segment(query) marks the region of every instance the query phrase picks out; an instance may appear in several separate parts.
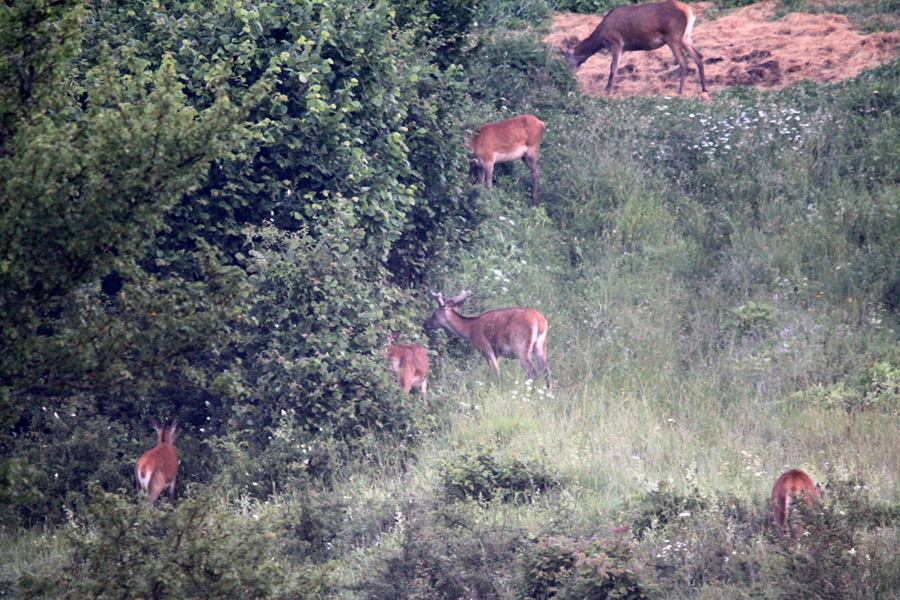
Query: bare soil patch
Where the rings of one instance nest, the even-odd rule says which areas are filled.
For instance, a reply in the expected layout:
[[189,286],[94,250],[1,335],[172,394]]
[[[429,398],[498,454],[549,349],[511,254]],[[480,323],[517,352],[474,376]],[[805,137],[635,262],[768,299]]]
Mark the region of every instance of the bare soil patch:
[[[697,18],[691,38],[702,55],[708,87],[711,94],[728,86],[748,85],[771,90],[784,88],[803,80],[832,82],[854,77],[862,71],[879,65],[900,55],[900,32],[864,34],[851,28],[846,15],[793,13],[775,20],[776,2],[772,0],[737,9],[711,20],[707,14],[714,5],[709,2],[691,3]],[[652,52],[624,52],[621,61],[613,96],[676,95],[678,87],[678,66],[669,48],[665,46]],[[562,49],[576,44],[589,35],[602,19],[602,15],[560,13],[554,16],[551,32],[543,39],[543,43]],[[605,50],[589,58],[580,68],[577,78],[586,94],[603,94],[609,73],[610,53]],[[692,61],[688,58],[691,69],[685,87],[685,95],[698,95],[700,91],[699,77]]]

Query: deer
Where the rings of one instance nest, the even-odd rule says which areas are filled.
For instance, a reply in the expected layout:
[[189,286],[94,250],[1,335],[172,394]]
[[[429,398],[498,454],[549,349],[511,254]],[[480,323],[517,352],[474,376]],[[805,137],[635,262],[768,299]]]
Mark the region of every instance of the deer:
[[697,65],[703,94],[707,93],[707,89],[702,56],[694,47],[691,36],[695,15],[689,6],[676,0],[615,7],[606,14],[601,22],[589,36],[574,47],[563,52],[566,61],[575,72],[591,56],[604,48],[611,49],[612,59],[606,93],[611,95],[615,80],[622,51],[651,51],[668,44],[679,64],[680,77],[679,94],[683,93],[688,67],[685,55],[685,50]]
[[548,333],[548,323],[544,316],[536,310],[525,308],[511,308],[492,310],[475,317],[460,316],[457,310],[471,294],[472,290],[465,290],[455,297],[448,300],[441,294],[430,291],[438,306],[423,325],[427,332],[442,327],[472,344],[488,362],[499,380],[499,358],[517,358],[531,379],[536,380],[539,374],[530,358],[532,351],[544,373],[547,389],[551,390],[551,375],[547,360],[546,346]]
[[777,478],[774,484],[770,500],[770,504],[775,522],[783,534],[788,528],[789,515],[792,502],[798,501],[807,506],[814,506],[824,495],[822,488],[812,480],[810,476],[800,470],[794,469],[786,472]]
[[174,447],[175,435],[178,420],[176,416],[168,426],[162,426],[155,418],[151,417],[150,421],[157,434],[157,445],[142,455],[137,461],[135,468],[136,481],[142,490],[148,494],[151,506],[155,504],[164,489],[168,491],[170,501],[174,500],[175,489],[178,466],[178,458]]
[[523,114],[498,122],[481,125],[466,142],[466,148],[475,155],[477,177],[475,183],[484,183],[488,190],[492,189],[493,164],[511,162],[522,159],[531,170],[533,178],[532,207],[537,203],[540,172],[538,161],[539,157],[539,148],[545,124],[531,114]]
[[389,364],[389,369],[397,375],[398,385],[403,392],[408,394],[414,386],[420,389],[424,406],[427,407],[427,379],[429,371],[429,363],[426,348],[419,343],[407,343],[395,344],[399,334],[395,332],[390,335],[389,340],[386,346],[385,356]]

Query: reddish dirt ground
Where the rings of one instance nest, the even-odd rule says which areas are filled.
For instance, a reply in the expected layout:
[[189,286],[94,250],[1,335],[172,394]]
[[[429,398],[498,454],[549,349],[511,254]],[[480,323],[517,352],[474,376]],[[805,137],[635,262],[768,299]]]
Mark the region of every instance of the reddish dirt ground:
[[[715,6],[709,2],[691,3],[697,18],[692,36],[695,46],[703,56],[704,68],[710,93],[735,85],[750,85],[770,90],[781,89],[802,80],[832,82],[849,78],[900,55],[900,32],[864,34],[851,28],[845,15],[792,13],[775,20],[776,5],[775,1],[766,1],[723,13],[713,20],[707,13]],[[664,46],[652,52],[624,52],[621,60],[613,96],[678,95],[678,66],[670,49]],[[544,43],[562,49],[576,44],[589,35],[602,19],[602,15],[559,13],[554,17],[551,32],[543,39]],[[604,50],[588,59],[579,69],[577,77],[584,91],[591,94],[604,94],[611,59],[608,51]],[[700,95],[700,84],[696,68],[688,56],[690,70],[685,86],[685,95]]]

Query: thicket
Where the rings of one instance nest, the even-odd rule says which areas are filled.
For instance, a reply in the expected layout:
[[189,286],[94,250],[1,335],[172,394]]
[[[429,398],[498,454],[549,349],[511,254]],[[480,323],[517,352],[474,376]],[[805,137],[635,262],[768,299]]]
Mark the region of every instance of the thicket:
[[[57,445],[55,428],[43,426],[46,410],[63,416],[68,440],[91,439],[97,457],[123,451],[120,438],[95,439],[90,432],[99,422],[143,433],[148,415],[181,415],[183,455],[200,481],[211,480],[219,463],[201,444],[261,454],[287,419],[292,420],[291,444],[326,445],[349,457],[387,436],[389,446],[409,445],[414,412],[383,377],[379,354],[388,328],[409,331],[414,294],[402,288],[421,282],[430,263],[470,237],[483,217],[481,205],[461,189],[465,170],[460,133],[465,85],[458,65],[437,60],[466,33],[468,3],[448,3],[435,18],[424,12],[398,23],[392,2],[329,3],[286,0],[260,4],[207,2],[85,3],[74,0],[21,0],[2,10],[0,169],[4,175],[0,219],[4,271],[0,291],[0,387],[5,431],[3,493],[18,501],[3,519],[37,519],[60,514],[63,504],[34,485],[59,465],[29,449]],[[247,464],[247,476],[270,490],[286,482],[284,469],[259,473]],[[87,479],[112,482],[92,460],[67,492],[84,494]]]

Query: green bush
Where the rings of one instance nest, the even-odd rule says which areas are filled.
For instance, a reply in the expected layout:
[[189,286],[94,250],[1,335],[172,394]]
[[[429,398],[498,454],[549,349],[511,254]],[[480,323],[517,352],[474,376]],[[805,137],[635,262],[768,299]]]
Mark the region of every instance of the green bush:
[[414,25],[418,32],[418,45],[429,45],[435,50],[439,63],[445,66],[465,60],[463,55],[469,44],[468,35],[481,4],[481,0],[389,0],[396,8],[398,26],[403,27]]
[[609,539],[594,537],[590,539],[536,538],[522,552],[523,575],[520,598],[543,600],[551,598],[576,600],[639,599],[649,597],[649,592],[643,581],[642,568],[635,556],[633,544],[618,531]]
[[396,511],[390,545],[383,535],[354,588],[370,600],[394,600],[400,598],[415,598],[425,600],[441,600],[451,598],[499,598],[508,596],[515,574],[512,568],[522,533],[503,524],[487,523],[465,505],[426,501],[422,502],[406,502]]
[[795,402],[833,409],[839,409],[852,412],[866,408],[867,404],[864,394],[857,387],[845,381],[827,385],[816,384],[804,390],[792,393],[791,399]]
[[16,444],[16,456],[33,467],[29,483],[37,493],[29,501],[13,504],[6,509],[28,523],[59,523],[68,513],[81,511],[88,499],[88,486],[96,483],[109,490],[134,486],[134,463],[143,451],[151,448],[156,442],[147,434],[143,448],[127,428],[127,423],[110,419],[97,413],[93,397],[82,397],[65,404],[56,399],[47,399],[39,406],[33,407],[34,415],[29,415],[32,429]]
[[[253,251],[253,281],[258,284],[244,337],[248,357],[242,361],[245,375],[253,384],[253,396],[233,404],[230,438],[225,444],[246,460],[247,470],[226,468],[240,478],[240,472],[248,472],[256,488],[269,492],[294,477],[326,475],[342,456],[370,451],[381,442],[392,448],[415,445],[416,430],[411,424],[422,403],[413,396],[399,395],[381,357],[384,340],[383,328],[388,321],[409,328],[409,299],[396,288],[382,283],[389,277],[383,267],[372,261],[366,238],[351,210],[310,231],[305,228],[293,234],[271,228],[256,230],[257,249]],[[331,201],[335,210],[353,201],[337,196]]]
[[575,79],[565,62],[557,58],[556,49],[550,49],[531,36],[501,31],[497,33],[489,33],[483,36],[474,50],[466,74],[469,80],[469,90],[475,100],[482,121],[493,121],[520,113],[531,112],[542,119],[541,111],[558,107],[560,102],[568,102],[567,95],[576,90]]
[[442,463],[439,468],[443,488],[449,497],[455,499],[471,499],[488,502],[496,498],[504,501],[525,502],[560,485],[559,477],[542,461],[523,459],[516,456],[507,457],[497,456],[496,449],[484,446],[480,446],[474,450],[457,454],[453,459]]
[[808,598],[814,596],[831,600],[846,598],[868,597],[874,591],[885,592],[894,590],[884,586],[896,582],[896,577],[869,581],[859,575],[868,572],[884,573],[891,568],[896,568],[898,560],[893,549],[883,547],[865,535],[865,529],[873,518],[872,508],[865,487],[859,481],[830,479],[826,488],[825,502],[809,507],[801,505],[796,509],[801,532],[796,541],[786,536],[777,548],[778,561],[772,566],[780,588],[773,597],[789,599]]
[[620,0],[558,0],[556,9],[588,14],[604,14],[616,6],[626,4]]
[[283,523],[269,515],[240,514],[209,496],[201,495],[183,500],[178,507],[151,508],[145,502],[135,503],[133,498],[94,490],[90,506],[66,531],[71,550],[69,562],[57,571],[24,576],[20,584],[26,596],[111,599],[116,598],[322,598],[327,588],[327,569],[304,563],[288,564],[280,555],[278,534]]
[[775,309],[768,304],[751,301],[736,308],[731,309],[730,314],[726,321],[726,327],[734,331],[739,336],[748,336],[759,337],[764,336],[773,327],[775,320]]
[[477,17],[478,26],[484,30],[489,30],[504,27],[510,29],[524,29],[538,27],[551,18],[556,7],[554,0],[496,0],[489,2],[480,2]]
[[832,384],[815,384],[803,390],[794,392],[791,397],[794,402],[844,410],[848,413],[858,411],[876,411],[891,414],[900,413],[900,370],[890,361],[879,361],[864,369],[859,377],[848,377]]
[[647,530],[666,527],[671,524],[682,522],[684,515],[689,516],[696,512],[704,510],[708,504],[706,500],[700,496],[696,489],[689,495],[678,494],[667,482],[659,482],[656,488],[644,494],[636,503],[636,515],[633,521],[632,532],[639,540]]
[[865,370],[863,386],[866,402],[880,411],[896,414],[900,411],[900,369],[889,362],[878,362]]
[[738,585],[748,586],[768,568],[766,543],[761,543],[766,531],[771,528],[772,516],[766,502],[750,502],[730,494],[723,493],[702,497],[694,491],[690,497],[682,498],[675,496],[662,502],[660,518],[642,511],[638,515],[650,516],[652,525],[642,531],[641,546],[649,564],[653,565],[653,579],[663,590],[659,597],[669,597],[686,588],[697,589],[703,587],[717,588]]

